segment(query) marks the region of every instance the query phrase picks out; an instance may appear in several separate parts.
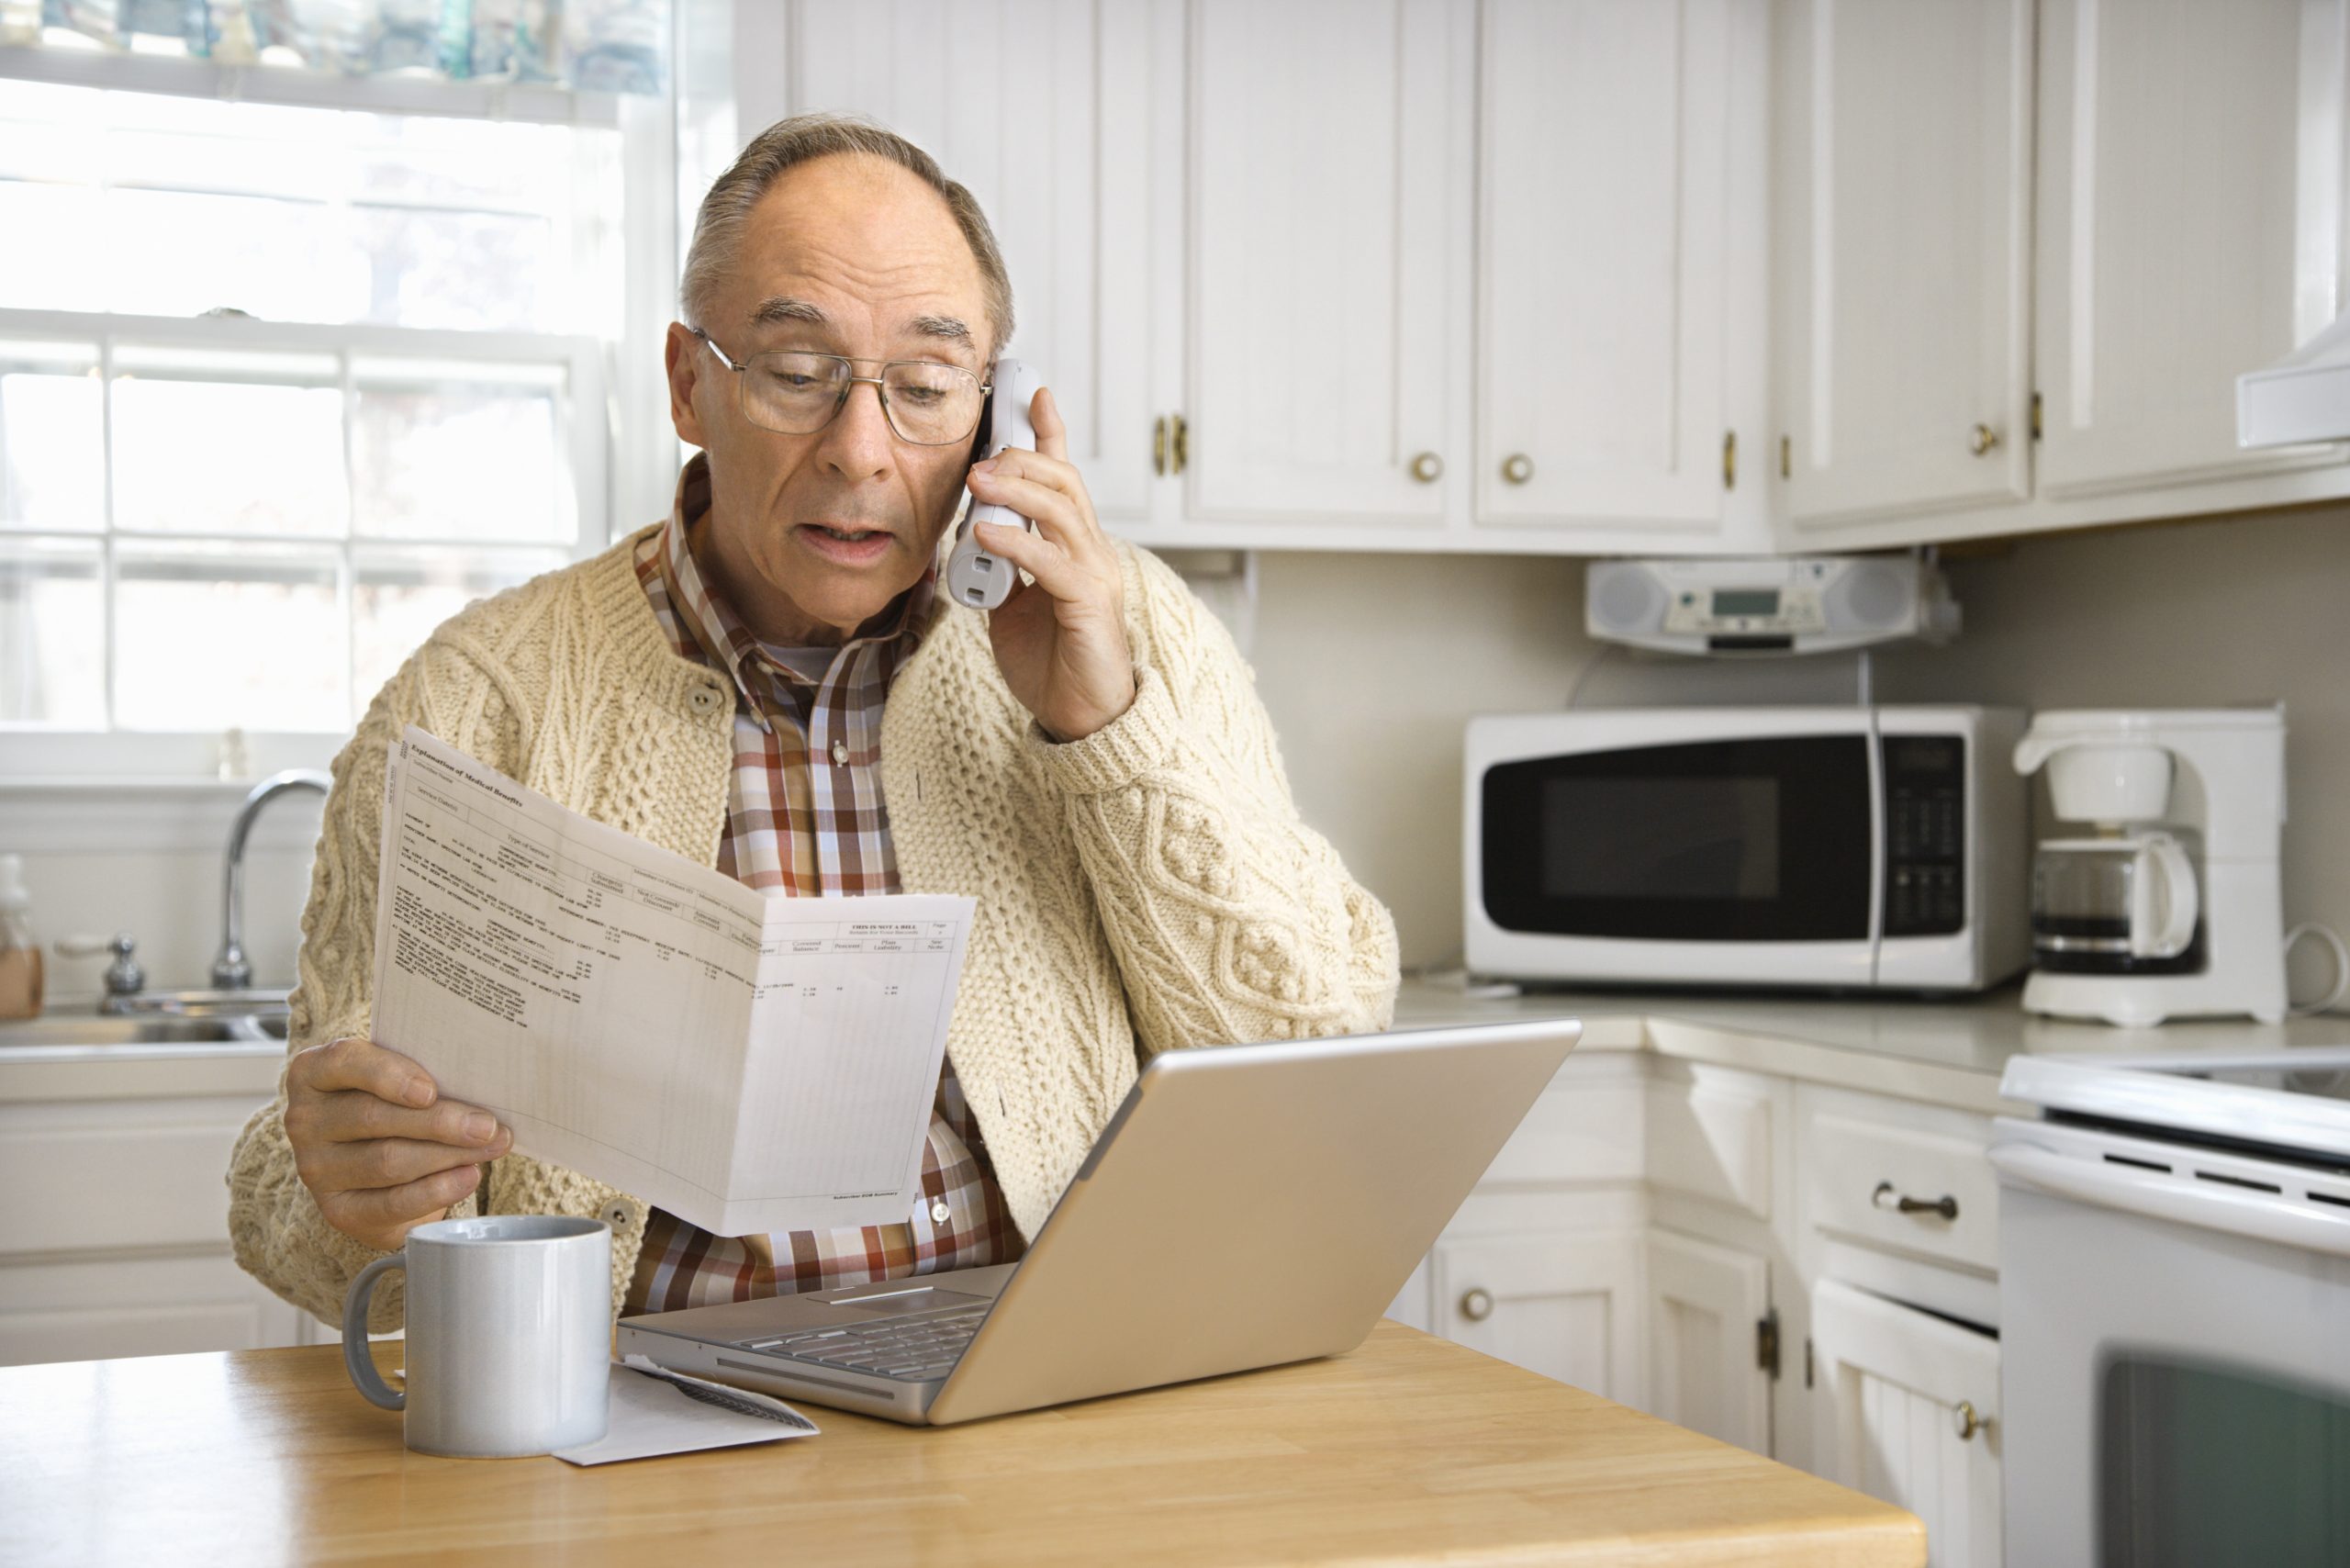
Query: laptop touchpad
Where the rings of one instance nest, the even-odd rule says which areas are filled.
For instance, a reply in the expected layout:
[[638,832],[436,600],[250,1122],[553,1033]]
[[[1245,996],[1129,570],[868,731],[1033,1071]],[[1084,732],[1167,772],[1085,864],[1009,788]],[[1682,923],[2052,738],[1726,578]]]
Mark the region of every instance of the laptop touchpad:
[[984,1302],[987,1298],[965,1293],[933,1287],[922,1288],[863,1297],[834,1300],[830,1305],[878,1316],[930,1311],[947,1306]]

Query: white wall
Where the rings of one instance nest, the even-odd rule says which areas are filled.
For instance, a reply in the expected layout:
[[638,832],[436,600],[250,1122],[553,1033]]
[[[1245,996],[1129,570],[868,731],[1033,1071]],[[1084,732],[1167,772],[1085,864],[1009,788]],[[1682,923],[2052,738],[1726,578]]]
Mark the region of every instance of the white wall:
[[[2285,895],[2287,923],[2314,917],[2350,934],[2350,641],[2342,632],[2350,600],[2350,507],[2289,514],[2022,541],[1998,555],[1951,564],[1967,629],[1948,649],[1893,649],[1876,662],[1882,700],[1987,700],[2025,706],[2216,703],[2285,699],[2290,724]],[[1444,961],[1460,947],[1460,739],[1470,714],[1555,707],[1595,647],[1582,635],[1582,563],[1571,560],[1287,554],[1262,556],[1252,656],[1302,810],[1394,913],[1407,966]],[[0,850],[23,849],[43,932],[133,930],[155,985],[199,985],[218,938],[218,855],[239,789],[216,787],[96,802],[0,794]],[[1739,666],[1614,656],[1593,672],[1580,699],[1587,705],[1704,700],[1850,700],[1853,661],[1840,657]],[[258,978],[289,982],[317,802],[297,796],[274,804],[250,860],[247,920]],[[50,989],[58,1006],[95,998],[100,962],[57,963]],[[2307,952],[2296,967],[2297,995],[2323,983],[2322,967]]]
[[[2038,707],[2288,702],[2289,812],[2285,849],[2285,920],[2320,919],[2350,935],[2350,507],[2022,541],[1995,555],[1950,564],[1967,629],[1949,648],[1898,647],[1876,657],[1879,700],[1974,700]],[[1289,554],[1263,558],[1254,652],[1259,689],[1279,729],[1300,807],[1395,913],[1406,965],[1443,961],[1460,948],[1460,734],[1470,714],[1556,707],[1594,646],[1583,634],[1580,561]],[[1855,664],[1849,655],[1736,666],[1611,655],[1583,689],[1583,706],[1723,700],[1850,701]],[[2306,952],[2295,966],[2298,995],[2324,984],[2324,968]]]

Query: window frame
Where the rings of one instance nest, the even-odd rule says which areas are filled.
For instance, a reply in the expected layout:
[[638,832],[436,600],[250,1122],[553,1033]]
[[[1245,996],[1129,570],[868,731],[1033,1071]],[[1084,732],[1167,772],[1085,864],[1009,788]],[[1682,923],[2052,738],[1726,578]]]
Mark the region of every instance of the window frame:
[[[369,323],[291,323],[244,318],[185,318],[0,308],[0,339],[101,344],[100,377],[110,386],[114,344],[327,353],[341,359],[347,391],[353,356],[562,365],[567,381],[559,438],[572,484],[576,527],[568,558],[585,560],[667,510],[681,449],[666,420],[661,343],[673,315],[679,257],[675,82],[661,96],[580,93],[542,86],[354,77],[271,66],[230,67],[199,60],[0,47],[0,75],[112,91],[169,94],[389,114],[540,121],[620,132],[622,297],[616,336],[408,328]],[[0,790],[179,784],[219,788],[221,736],[218,733],[64,730],[0,728]],[[287,767],[323,767],[348,739],[348,732],[246,732],[251,778]],[[110,494],[106,529],[97,540],[106,580],[106,689],[112,704],[114,540]],[[352,584],[351,551],[354,539],[316,542],[342,553],[337,588],[347,609]],[[113,484],[111,398],[102,399],[107,487]],[[9,529],[8,537],[51,537],[35,531]],[[395,546],[452,542],[385,540]]]

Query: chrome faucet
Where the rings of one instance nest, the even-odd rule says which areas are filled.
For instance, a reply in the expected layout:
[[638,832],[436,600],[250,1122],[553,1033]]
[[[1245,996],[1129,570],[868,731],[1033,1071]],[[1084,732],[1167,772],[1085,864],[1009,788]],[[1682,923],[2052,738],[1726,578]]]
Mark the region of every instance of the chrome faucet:
[[274,775],[256,785],[247,796],[233,823],[227,847],[223,893],[223,943],[209,972],[213,987],[228,991],[250,988],[252,969],[241,946],[242,859],[251,826],[262,809],[280,794],[302,788],[326,794],[330,787],[330,775],[317,770],[289,769]]

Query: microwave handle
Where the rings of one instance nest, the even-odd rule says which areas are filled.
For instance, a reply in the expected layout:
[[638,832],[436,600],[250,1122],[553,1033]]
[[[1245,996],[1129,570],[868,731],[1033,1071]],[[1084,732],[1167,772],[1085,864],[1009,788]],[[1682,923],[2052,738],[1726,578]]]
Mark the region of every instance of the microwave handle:
[[2321,1253],[2350,1258],[2350,1215],[2338,1218],[2276,1195],[2201,1183],[2182,1183],[2164,1175],[2061,1155],[2025,1142],[2000,1142],[1990,1146],[1988,1159],[2005,1182],[2073,1201]]

